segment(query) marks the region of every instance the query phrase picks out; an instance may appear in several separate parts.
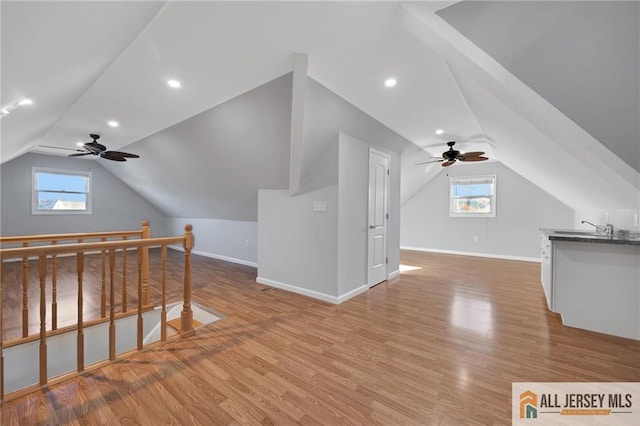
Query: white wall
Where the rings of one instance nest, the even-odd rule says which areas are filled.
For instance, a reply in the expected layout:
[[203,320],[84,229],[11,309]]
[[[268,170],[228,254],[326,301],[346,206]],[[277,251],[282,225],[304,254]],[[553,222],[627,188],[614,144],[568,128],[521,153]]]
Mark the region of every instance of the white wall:
[[168,232],[172,235],[180,235],[184,233],[184,228],[187,223],[193,225],[193,231],[195,238],[193,253],[231,262],[257,267],[257,222],[199,218],[178,218],[172,217],[166,219],[166,225]]
[[[290,197],[288,190],[260,190],[258,196],[258,243],[257,247],[258,269],[258,282],[335,303],[338,297],[337,279],[338,215],[338,188],[336,184],[324,188]],[[313,212],[312,207],[314,201],[326,201],[326,212]]]
[[[338,185],[339,207],[338,242],[338,287],[340,297],[353,291],[359,291],[367,282],[368,206],[369,150],[372,145],[340,132],[339,137],[339,181]],[[387,233],[387,247],[389,262],[387,269],[387,275],[394,275],[399,269],[400,221],[400,154],[390,151],[386,151],[391,157],[390,168],[391,172],[390,181],[389,219]]]
[[[164,217],[161,212],[107,170],[101,165],[104,160],[92,160],[28,153],[1,165],[1,235],[20,235],[123,230],[140,229],[142,220],[149,220],[153,236],[166,236]],[[32,166],[67,170],[92,171],[92,214],[31,215]],[[138,167],[132,162],[126,162],[126,167]]]
[[338,286],[339,294],[345,294],[367,284],[368,226],[368,183],[369,161],[369,145],[359,140],[344,134],[339,133],[339,179],[338,188],[339,210],[338,235]]
[[[389,273],[399,270],[400,170],[400,152],[411,143],[312,79],[308,78],[306,104],[297,106],[305,109],[301,178],[301,192],[291,199],[285,190],[260,190],[258,200],[258,281],[334,303],[340,303],[366,289],[367,276],[368,176],[369,147],[374,146],[389,153],[391,158],[390,201],[390,218],[388,232]],[[313,201],[327,201],[327,212],[321,213],[311,211]]]
[[[401,238],[401,247],[454,252],[511,258],[538,260],[540,251],[539,228],[573,228],[573,210],[568,207],[499,162],[489,162],[476,164],[457,164],[441,171],[431,182],[406,203],[402,207]],[[449,218],[449,176],[469,176],[487,174],[497,174],[497,214],[495,218]],[[478,236],[479,241],[474,243],[474,236]]]
[[[287,190],[259,190],[258,233],[258,282],[274,286],[334,303],[339,303],[367,289],[368,189],[369,158],[370,144],[341,133],[336,141],[337,148],[328,151],[338,153],[338,183],[289,198]],[[391,158],[390,201],[389,209],[391,219],[388,225],[388,253],[389,257],[388,274],[396,273],[399,268],[400,224],[400,153],[388,152]],[[313,201],[327,201],[327,212],[312,211]]]
[[585,229],[594,230],[592,225],[580,223],[585,220],[598,225],[612,224],[615,230],[627,230],[634,233],[640,233],[640,203],[637,210],[602,210],[580,211],[575,211],[574,216],[574,227],[580,229]]

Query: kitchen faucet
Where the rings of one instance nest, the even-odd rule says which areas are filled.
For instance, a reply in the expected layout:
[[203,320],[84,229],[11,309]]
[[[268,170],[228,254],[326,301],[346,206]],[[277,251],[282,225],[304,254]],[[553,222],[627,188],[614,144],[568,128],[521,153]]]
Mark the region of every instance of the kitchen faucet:
[[596,225],[588,221],[584,220],[581,221],[582,224],[586,223],[591,225],[595,227],[596,229],[596,233],[603,233],[606,235],[613,235],[614,233],[614,228],[612,224],[607,224],[603,226]]

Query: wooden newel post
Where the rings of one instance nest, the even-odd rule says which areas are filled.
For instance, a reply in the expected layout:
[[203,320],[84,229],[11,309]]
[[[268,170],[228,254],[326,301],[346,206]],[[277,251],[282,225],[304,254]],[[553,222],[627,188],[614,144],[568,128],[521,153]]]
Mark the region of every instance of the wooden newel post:
[[[150,303],[149,282],[149,251],[148,246],[142,247],[142,305],[147,307]],[[151,238],[151,231],[148,220],[144,220],[142,223],[142,238],[145,239]]]
[[185,225],[184,244],[185,257],[184,276],[184,300],[183,309],[181,313],[181,321],[180,332],[183,337],[187,337],[195,334],[195,331],[193,327],[193,313],[191,307],[192,288],[191,287],[191,253],[194,243],[194,237],[192,233],[193,226],[190,224]]

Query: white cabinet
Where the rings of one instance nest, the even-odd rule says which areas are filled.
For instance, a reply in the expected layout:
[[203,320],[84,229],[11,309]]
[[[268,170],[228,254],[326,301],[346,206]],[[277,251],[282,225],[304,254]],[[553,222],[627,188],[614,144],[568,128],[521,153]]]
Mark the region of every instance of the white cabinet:
[[564,325],[633,339],[640,340],[640,237],[602,235],[576,230],[561,230],[541,229],[541,280],[548,306],[551,311],[560,315],[561,320]]
[[541,281],[547,302],[548,307],[550,311],[554,312],[553,293],[553,243],[548,236],[543,233],[541,236]]
[[553,250],[553,294],[555,311],[560,314],[564,325],[640,340],[640,245],[601,244],[590,242],[552,240]]

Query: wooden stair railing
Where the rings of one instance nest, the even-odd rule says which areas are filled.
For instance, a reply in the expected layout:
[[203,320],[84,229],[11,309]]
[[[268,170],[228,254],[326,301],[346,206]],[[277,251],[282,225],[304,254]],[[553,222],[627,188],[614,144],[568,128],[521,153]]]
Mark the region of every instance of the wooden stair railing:
[[[25,248],[35,243],[39,246],[48,244],[56,245],[60,242],[71,241],[75,240],[80,243],[90,240],[98,240],[105,242],[110,239],[117,239],[126,240],[132,237],[140,239],[147,239],[151,237],[149,222],[145,220],[142,224],[142,228],[138,230],[83,233],[53,234],[0,237],[0,246],[21,244]],[[22,263],[23,268],[22,277],[22,337],[28,337],[28,327],[29,309],[28,292],[29,256],[22,256]],[[57,330],[57,254],[51,256],[52,272],[52,300],[51,304],[52,316],[52,330]],[[144,247],[143,252],[143,306],[149,306],[149,281],[148,258],[148,247]],[[102,249],[102,269],[101,306],[101,313],[102,319],[106,317],[106,268],[105,251]],[[124,310],[126,313],[126,285],[127,281],[126,266],[122,271],[123,301]],[[122,250],[122,256],[123,264],[126,265],[126,250]]]
[[[38,259],[39,301],[39,385],[14,392],[9,396],[16,397],[58,381],[69,379],[69,373],[51,381],[47,374],[47,338],[51,333],[63,332],[56,327],[46,331],[46,292],[48,259],[51,259],[52,282],[52,325],[56,323],[56,280],[58,255],[76,254],[77,293],[78,316],[75,326],[65,328],[77,330],[77,367],[72,376],[87,371],[84,361],[84,329],[87,324],[83,316],[84,301],[83,286],[85,253],[100,253],[102,269],[101,276],[100,305],[101,321],[108,321],[109,356],[107,362],[116,360],[116,340],[115,283],[117,250],[122,251],[123,271],[126,270],[126,250],[137,249],[137,350],[143,350],[143,310],[151,308],[149,292],[149,247],[161,247],[161,304],[160,343],[168,340],[166,329],[167,325],[166,299],[167,275],[166,269],[168,245],[181,244],[184,249],[183,305],[178,337],[187,337],[195,334],[191,304],[191,253],[194,243],[194,238],[191,225],[186,225],[184,235],[175,237],[150,238],[150,231],[134,231],[22,237],[0,237],[0,243],[20,243],[22,247],[0,249],[0,259],[3,267],[5,261],[12,259],[23,260],[23,316],[22,337],[5,343],[2,306],[4,283],[0,274],[0,402],[5,400],[3,348],[9,343],[13,346],[33,339],[28,334],[28,309],[24,303],[28,294],[28,259]],[[108,319],[107,310],[106,297],[107,269],[109,288]],[[50,242],[50,245],[28,246],[29,242]],[[64,240],[78,240],[78,243],[56,244]],[[99,238],[100,242],[81,242],[92,238]],[[121,316],[126,315],[126,305],[123,301]],[[143,238],[128,240],[128,236],[140,236]],[[114,237],[123,238],[116,241],[106,241]],[[126,299],[126,281],[122,297]],[[126,272],[122,275],[126,279]]]

